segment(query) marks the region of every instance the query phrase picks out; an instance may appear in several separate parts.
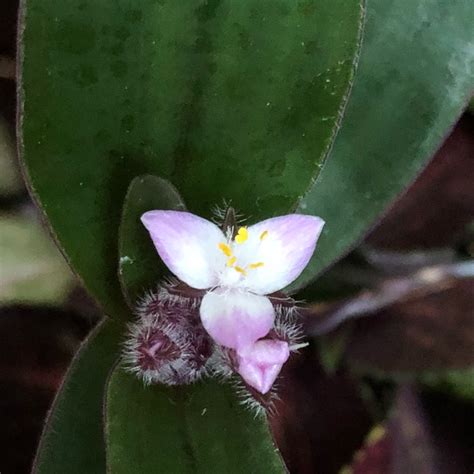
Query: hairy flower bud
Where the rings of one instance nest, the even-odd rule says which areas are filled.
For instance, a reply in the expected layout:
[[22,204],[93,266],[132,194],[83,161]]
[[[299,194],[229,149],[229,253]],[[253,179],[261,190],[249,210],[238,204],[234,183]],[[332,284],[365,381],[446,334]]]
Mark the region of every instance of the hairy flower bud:
[[213,343],[200,324],[197,306],[191,298],[170,291],[170,286],[158,287],[157,292],[148,294],[139,304],[137,308],[139,320],[130,326],[128,339],[125,345],[124,359],[129,370],[135,373],[143,379],[145,383],[160,383],[171,385],[189,384],[199,379],[207,370],[206,365],[213,350]]

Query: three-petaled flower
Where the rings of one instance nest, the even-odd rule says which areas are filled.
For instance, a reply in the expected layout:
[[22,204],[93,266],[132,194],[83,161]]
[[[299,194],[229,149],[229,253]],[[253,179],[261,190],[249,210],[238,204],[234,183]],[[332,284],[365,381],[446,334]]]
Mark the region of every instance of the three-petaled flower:
[[269,390],[289,354],[288,344],[277,340],[263,339],[274,326],[275,311],[270,299],[266,296],[285,288],[299,276],[312,256],[324,223],[319,217],[295,214],[271,218],[250,226],[230,229],[225,233],[214,223],[188,212],[155,210],[147,212],[140,218],[147,229],[162,260],[173,274],[190,287],[206,291],[200,306],[200,315],[203,326],[216,343],[235,351],[240,362],[238,371],[247,383],[263,393]]

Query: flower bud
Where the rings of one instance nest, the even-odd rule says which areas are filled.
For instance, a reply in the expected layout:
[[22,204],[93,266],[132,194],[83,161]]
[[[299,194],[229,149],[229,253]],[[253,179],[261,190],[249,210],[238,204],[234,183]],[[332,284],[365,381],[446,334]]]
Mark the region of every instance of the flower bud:
[[281,370],[284,363],[288,360],[290,353],[287,342],[275,339],[262,339],[249,346],[247,346],[238,351],[238,372],[247,384],[254,388],[263,395],[269,392]]
[[193,303],[192,298],[171,294],[166,287],[159,287],[157,293],[149,293],[139,304],[137,308],[139,320],[130,326],[128,339],[125,345],[124,357],[127,368],[143,379],[146,384],[161,383],[167,385],[177,385],[193,383],[206,373],[206,364],[213,351],[213,345],[211,340],[200,323],[197,306]]

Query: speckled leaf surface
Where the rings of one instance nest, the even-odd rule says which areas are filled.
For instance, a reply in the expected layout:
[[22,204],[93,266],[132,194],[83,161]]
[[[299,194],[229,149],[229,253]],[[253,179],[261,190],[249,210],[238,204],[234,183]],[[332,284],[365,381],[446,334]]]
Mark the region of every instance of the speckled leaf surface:
[[273,444],[265,416],[258,416],[242,406],[232,388],[212,380],[190,386],[173,388],[156,385],[145,387],[141,381],[117,367],[110,378],[107,395],[106,410],[107,472],[114,474],[139,474],[151,472],[190,474],[224,473],[229,474],[281,474],[286,472],[276,448]]
[[105,446],[103,437],[102,410],[104,393],[107,377],[118,357],[121,328],[119,324],[110,320],[104,320],[91,334],[77,354],[56,397],[46,423],[36,457],[33,472],[37,474],[65,473],[72,474],[103,474],[105,470]]
[[292,288],[301,288],[335,260],[345,253],[360,239],[389,204],[412,181],[436,150],[461,112],[474,88],[474,36],[472,27],[474,16],[472,0],[449,2],[442,0],[372,0],[368,2],[364,42],[351,97],[330,157],[315,183],[300,201],[297,211],[321,216],[327,221],[315,255],[305,272]]
[[185,206],[177,190],[167,181],[151,175],[146,175],[135,178],[130,185],[125,200],[119,234],[119,277],[124,295],[129,303],[131,305],[159,282],[167,270],[157,253],[150,237],[140,220],[143,213],[152,210],[185,210]]
[[64,2],[57,0],[38,1],[24,0],[21,13],[19,102],[20,106],[20,148],[31,186],[71,263],[109,314],[117,316],[127,311],[116,276],[117,238],[122,202],[131,179],[145,172],[167,178],[178,188],[191,211],[209,217],[212,206],[231,199],[234,206],[255,219],[288,211],[317,175],[332,141],[351,80],[362,27],[360,0],[239,0],[145,0],[138,5],[128,0]]

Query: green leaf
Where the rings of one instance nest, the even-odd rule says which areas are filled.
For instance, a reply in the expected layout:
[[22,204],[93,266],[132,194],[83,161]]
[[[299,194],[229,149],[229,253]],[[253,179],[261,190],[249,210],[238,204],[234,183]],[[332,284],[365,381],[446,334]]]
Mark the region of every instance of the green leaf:
[[110,320],[104,320],[89,337],[75,358],[57,395],[45,426],[37,454],[33,471],[36,474],[66,473],[71,474],[103,474],[105,470],[105,450],[102,423],[102,411],[104,392],[107,377],[118,356],[120,337],[122,327]]
[[265,417],[255,415],[243,407],[230,387],[212,380],[190,386],[173,388],[156,385],[145,387],[141,381],[117,367],[111,377],[108,389],[106,410],[107,466],[110,473],[117,474],[146,473],[150,472],[206,474],[211,472],[231,474],[238,473],[281,473],[285,471],[277,450],[272,442]]
[[442,0],[373,0],[368,3],[365,37],[351,98],[329,160],[313,186],[302,199],[297,210],[304,213],[319,215],[327,221],[315,255],[303,275],[293,286],[293,290],[305,286],[320,272],[355,245],[392,200],[412,181],[435,151],[465,106],[472,90],[472,78],[474,74],[474,54],[472,30],[472,0],[449,2]]
[[185,206],[177,190],[167,181],[154,176],[142,176],[134,179],[131,183],[126,196],[123,211],[119,234],[119,276],[124,294],[130,305],[156,284],[167,270],[158,255],[148,233],[140,221],[140,217],[144,212],[152,210],[184,210]]
[[167,178],[178,187],[191,211],[209,218],[212,206],[229,199],[241,211],[255,218],[287,212],[317,175],[332,142],[351,81],[361,31],[361,0],[247,0],[238,2],[227,0],[143,0],[138,7],[127,0],[108,1],[84,0],[72,5],[59,0],[25,1],[21,15],[19,104],[20,110],[20,148],[31,186],[72,264],[109,315],[128,313],[116,276],[117,236],[123,199],[131,179],[145,172]]
[[75,280],[73,275],[64,259],[47,234],[45,229],[34,215],[0,215],[0,303],[5,304],[20,303],[61,304],[65,299]]

